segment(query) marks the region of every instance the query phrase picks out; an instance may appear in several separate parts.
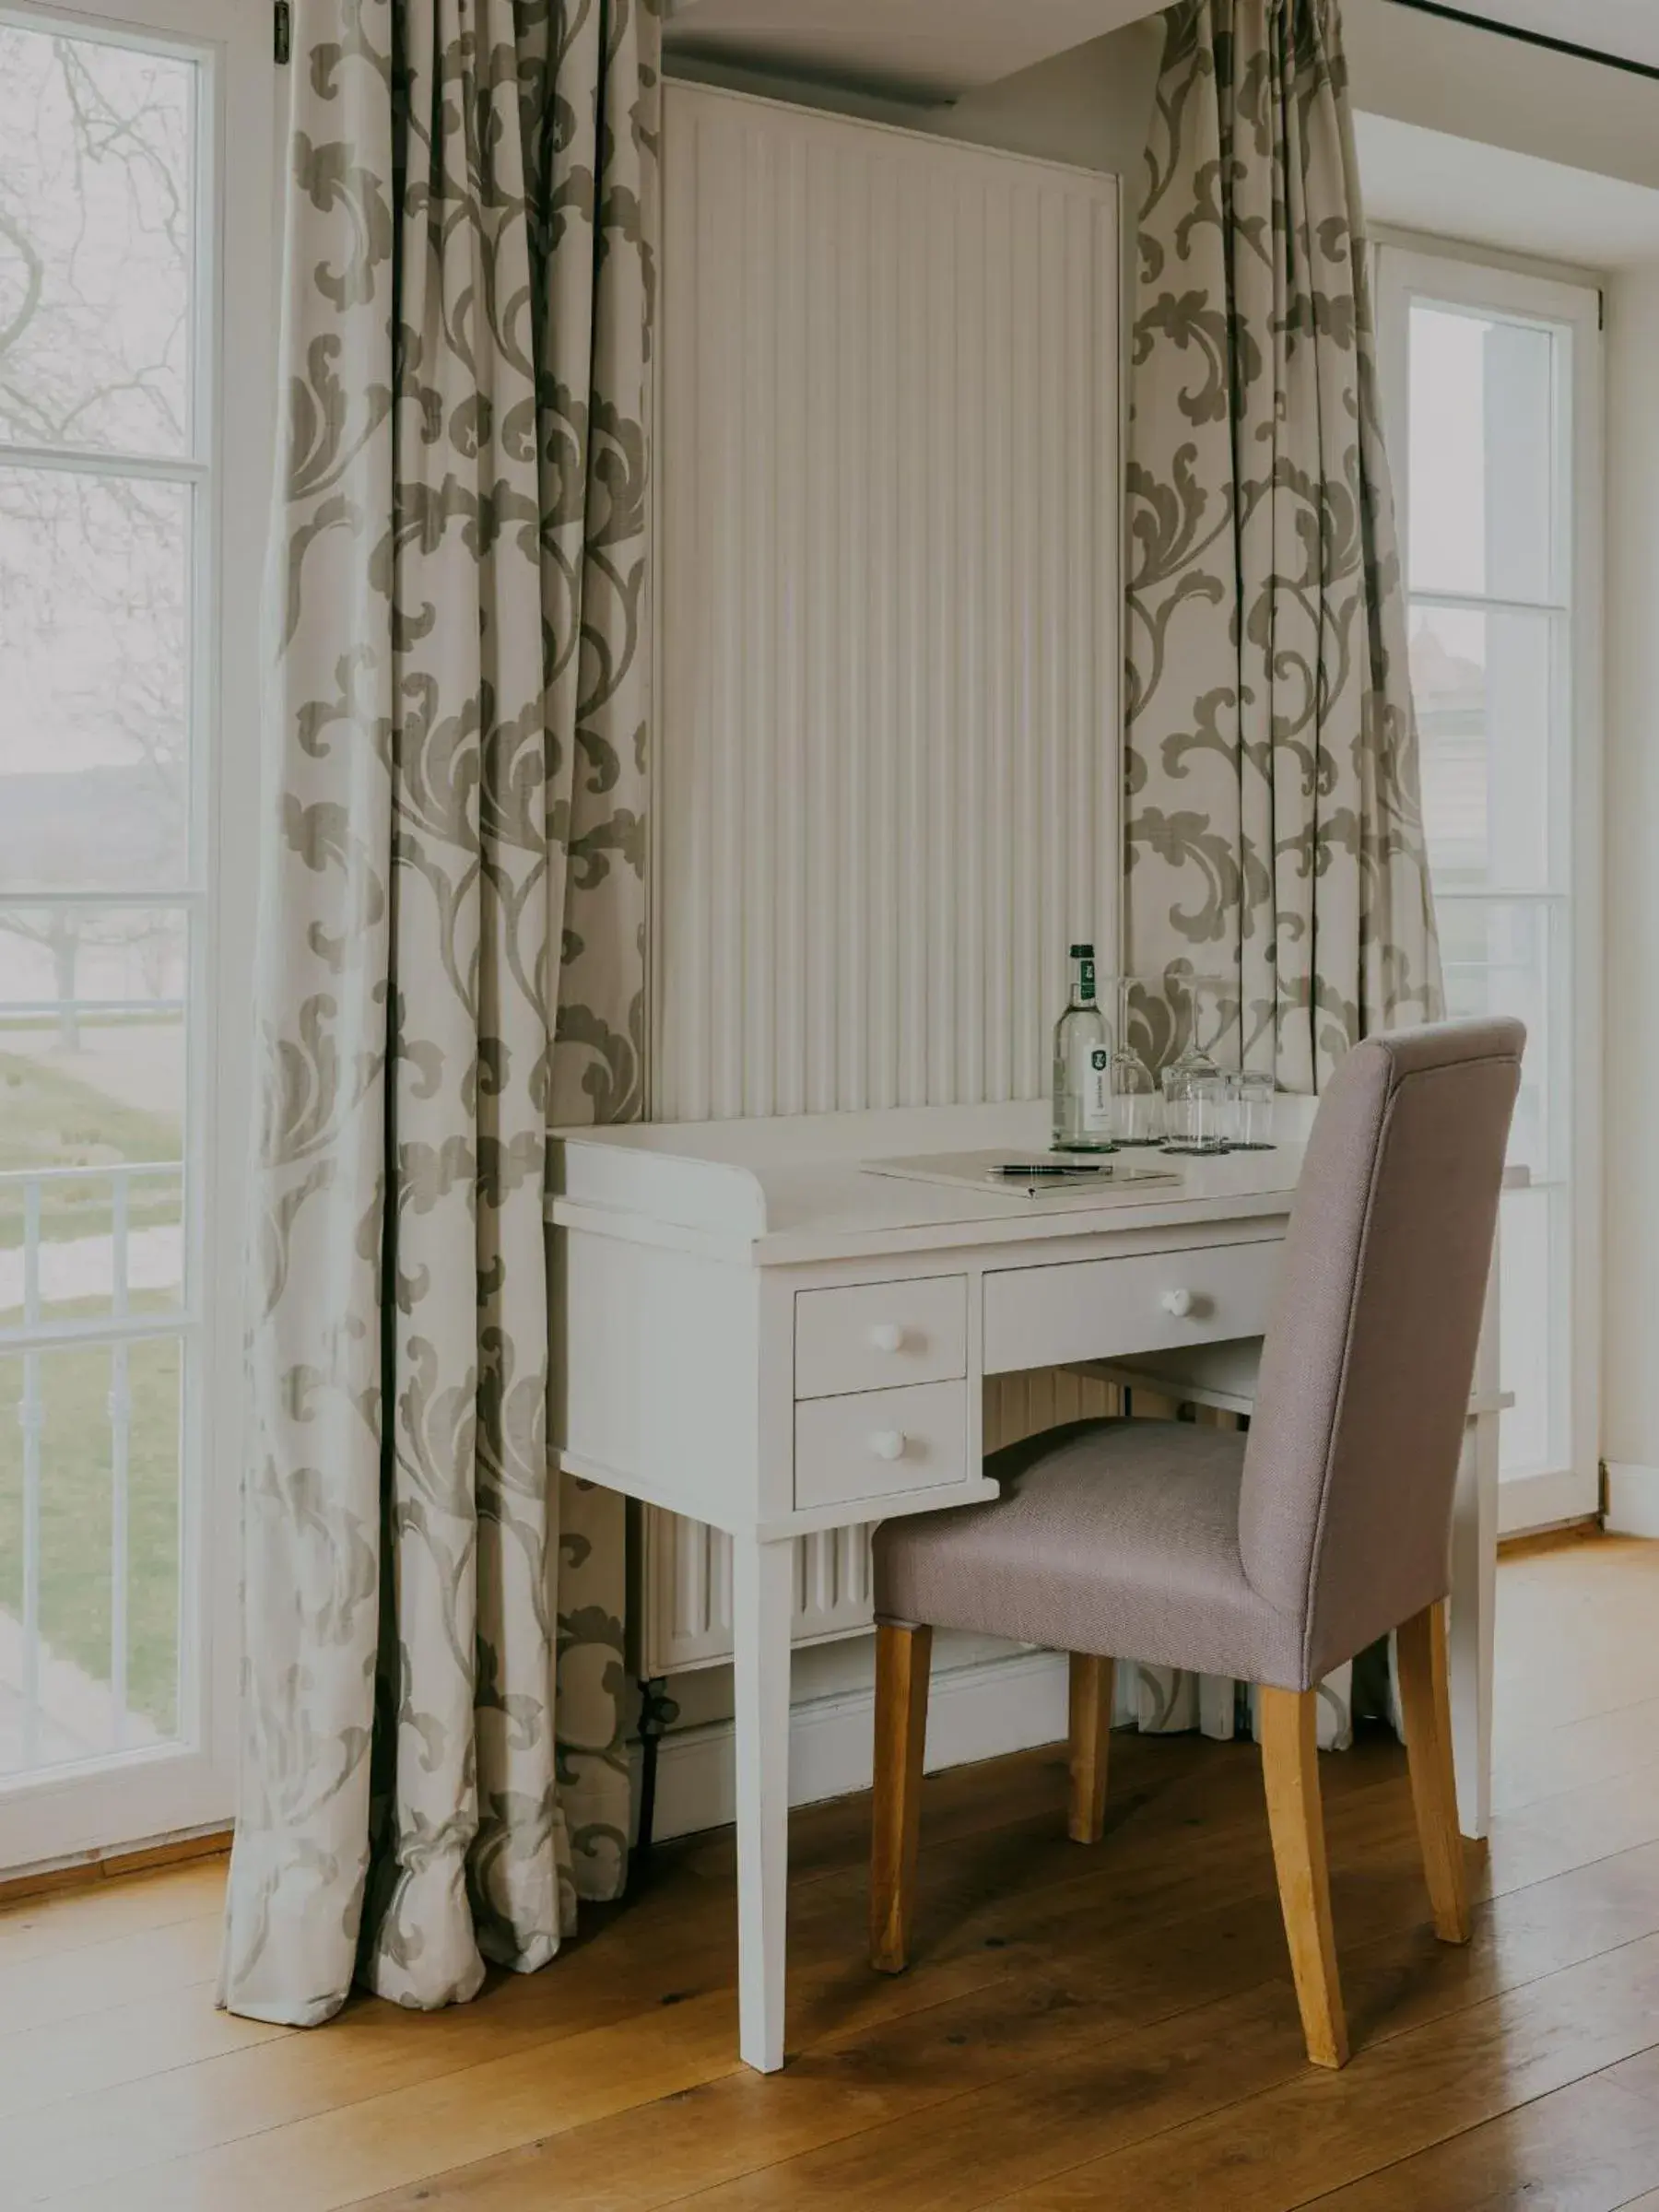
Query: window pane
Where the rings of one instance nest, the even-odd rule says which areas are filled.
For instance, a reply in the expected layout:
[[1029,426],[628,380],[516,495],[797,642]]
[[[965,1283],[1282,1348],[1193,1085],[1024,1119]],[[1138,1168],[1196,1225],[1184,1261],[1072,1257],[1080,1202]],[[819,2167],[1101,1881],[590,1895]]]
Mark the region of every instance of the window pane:
[[1558,618],[1510,611],[1479,613],[1417,606],[1411,616],[1411,674],[1420,731],[1424,812],[1433,880],[1439,888],[1549,888],[1555,873],[1553,843],[1561,813],[1553,804],[1552,740],[1565,712]]
[[1558,926],[1550,909],[1543,904],[1443,900],[1437,910],[1449,1014],[1459,1018],[1505,1013],[1524,1021],[1528,1035],[1522,1086],[1512,1131],[1510,1158],[1540,1177],[1565,1173],[1563,1132],[1553,1129],[1550,1110],[1556,1046],[1551,1014],[1559,997],[1554,941]]
[[1515,1397],[1500,1422],[1500,1476],[1505,1478],[1558,1471],[1571,1464],[1571,1443],[1567,1430],[1571,1263],[1567,1194],[1558,1188],[1508,1193],[1501,1206],[1500,1266],[1500,1364],[1501,1387]]
[[1546,602],[1559,595],[1554,557],[1555,335],[1546,328],[1474,315],[1418,302],[1411,311],[1410,362],[1409,559],[1411,586],[1417,590]]
[[182,888],[187,866],[189,603],[192,491],[180,484],[0,467],[0,896],[43,889],[156,890]]
[[195,1464],[194,1315],[184,1311],[187,1070],[199,1038],[193,955],[197,856],[192,849],[196,733],[191,725],[211,639],[196,633],[204,555],[195,500],[216,496],[200,461],[212,412],[195,371],[209,357],[195,264],[215,181],[197,173],[198,99],[210,60],[140,51],[95,35],[0,21],[0,1805],[16,1776],[176,1741],[189,1732],[179,1684],[197,1672],[182,1645],[184,1469]]
[[0,1775],[152,1744],[176,1735],[179,1712],[181,1343],[174,1337],[122,1345],[0,1356]]
[[28,1312],[38,1318],[89,1317],[120,1306],[132,1312],[177,1307],[183,1285],[182,1159],[186,1070],[184,1018],[188,962],[186,919],[175,911],[75,906],[0,909],[0,1326],[17,1327]]
[[0,25],[0,438],[15,442],[179,455],[189,448],[195,64],[17,26]]

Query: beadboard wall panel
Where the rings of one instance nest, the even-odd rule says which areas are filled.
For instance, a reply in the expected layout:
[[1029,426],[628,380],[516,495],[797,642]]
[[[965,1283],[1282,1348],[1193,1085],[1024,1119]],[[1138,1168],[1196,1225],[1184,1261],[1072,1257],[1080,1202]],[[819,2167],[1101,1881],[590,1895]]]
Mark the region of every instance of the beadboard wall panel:
[[664,292],[659,367],[659,649],[653,916],[653,1113],[686,1120],[1041,1095],[1069,940],[1092,936],[1110,967],[1119,900],[1118,253],[1113,180],[694,86],[665,88]]
[[[665,99],[663,306],[658,362],[658,695],[653,867],[653,1116],[674,1121],[1041,1096],[1071,940],[1092,936],[1111,969],[1119,911],[1119,265],[1114,179],[673,82]],[[641,1671],[663,1676],[728,1660],[732,1650],[730,1542],[720,1531],[653,1510],[641,1514],[636,1612]],[[796,1644],[828,1641],[870,1624],[868,1528],[804,1538],[797,1547]],[[986,1449],[1113,1403],[1102,1386],[1068,1375],[1001,1377],[986,1387]]]

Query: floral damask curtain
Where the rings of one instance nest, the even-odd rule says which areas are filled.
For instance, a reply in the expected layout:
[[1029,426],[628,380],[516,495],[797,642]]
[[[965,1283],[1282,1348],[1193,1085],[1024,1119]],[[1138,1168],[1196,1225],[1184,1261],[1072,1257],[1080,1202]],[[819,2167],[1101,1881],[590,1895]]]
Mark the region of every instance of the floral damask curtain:
[[354,1981],[418,2007],[474,1994],[488,1959],[527,1971],[546,1962],[571,1927],[577,1896],[614,1895],[624,1874],[629,1794],[622,1747],[622,1501],[548,1477],[544,1130],[555,1122],[639,1112],[642,989],[647,394],[659,27],[654,0],[299,0],[291,71],[284,356],[286,418],[272,588],[277,650],[268,738],[273,781],[257,991],[265,1120],[257,1137],[241,1814],[231,1873],[221,1994],[235,2011],[307,2025],[329,2017]]
[[[1379,409],[1366,253],[1337,0],[1183,0],[1165,15],[1166,44],[1148,150],[1132,371],[1128,477],[1126,959],[1152,1058],[1163,1062],[1183,1040],[1194,977],[1215,979],[1220,1031],[1202,1039],[1222,1063],[1272,1073],[1282,1090],[1314,1093],[1359,1037],[1438,1016],[1442,1005],[1407,665],[1405,602]],[[1232,1735],[1243,1704],[1235,1683],[1128,1665],[1120,1713],[1147,1727]],[[1321,1687],[1320,1741],[1344,1744],[1352,1729],[1355,1670],[1345,1667]],[[1368,1702],[1388,1703],[1386,1664],[1369,1666]]]
[[1226,984],[1227,1058],[1275,1075],[1281,1089],[1313,1092],[1359,1037],[1439,1013],[1441,981],[1422,823],[1402,584],[1380,420],[1363,230],[1336,0],[1185,0],[1169,12],[1142,212],[1128,473],[1127,950],[1159,1058],[1168,1057],[1194,973]]

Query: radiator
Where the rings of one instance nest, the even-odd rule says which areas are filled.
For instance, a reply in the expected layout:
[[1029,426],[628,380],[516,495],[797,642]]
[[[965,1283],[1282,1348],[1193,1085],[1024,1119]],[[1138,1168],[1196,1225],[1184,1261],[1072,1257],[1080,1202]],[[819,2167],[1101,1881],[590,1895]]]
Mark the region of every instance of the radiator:
[[[636,1671],[658,1677],[730,1661],[732,1649],[731,1539],[722,1531],[658,1509],[641,1508],[637,1529],[634,1621]],[[793,1641],[797,1648],[841,1639],[867,1630],[871,1620],[870,1524],[818,1533],[797,1540]],[[991,1379],[984,1386],[985,1442],[988,1451],[1067,1421],[1116,1412],[1116,1393],[1092,1379],[1056,1369]]]

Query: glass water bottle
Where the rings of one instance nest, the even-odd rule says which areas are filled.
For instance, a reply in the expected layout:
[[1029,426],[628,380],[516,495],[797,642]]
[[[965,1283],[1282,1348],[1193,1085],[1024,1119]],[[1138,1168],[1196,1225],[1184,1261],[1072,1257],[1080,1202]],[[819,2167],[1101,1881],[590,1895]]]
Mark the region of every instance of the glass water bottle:
[[1097,999],[1093,945],[1077,943],[1070,947],[1071,996],[1054,1031],[1053,1086],[1053,1142],[1057,1150],[1078,1152],[1112,1151],[1110,1076],[1112,1051],[1109,1029]]

